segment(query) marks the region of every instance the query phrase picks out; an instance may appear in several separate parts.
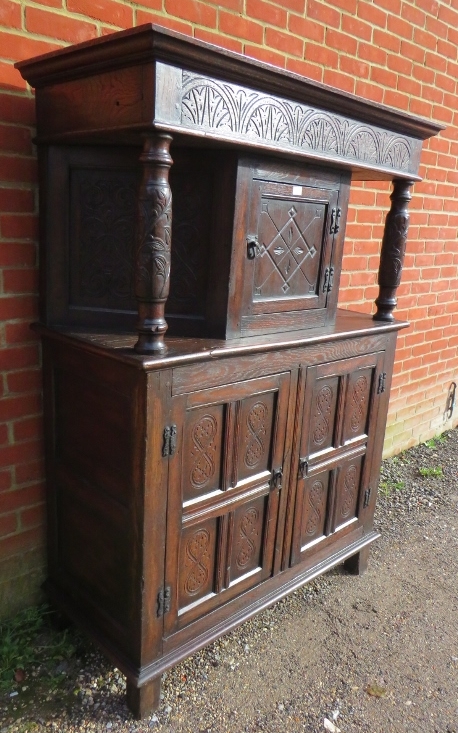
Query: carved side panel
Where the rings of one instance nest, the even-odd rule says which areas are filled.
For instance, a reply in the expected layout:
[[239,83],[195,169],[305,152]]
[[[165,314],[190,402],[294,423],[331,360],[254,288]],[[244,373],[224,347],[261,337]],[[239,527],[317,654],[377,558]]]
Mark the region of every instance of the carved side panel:
[[181,538],[178,585],[179,607],[183,608],[207,596],[213,591],[214,584],[216,557],[217,531],[218,520],[214,518],[183,530]]
[[340,467],[337,483],[336,503],[335,512],[335,528],[337,529],[343,524],[356,517],[360,485],[361,468],[363,459],[360,457],[349,461]]
[[203,315],[205,311],[211,229],[213,175],[205,169],[199,169],[199,176],[189,167],[178,166],[176,170],[171,170],[170,181],[174,199],[174,215],[171,260],[171,285],[165,313],[193,315]]
[[224,405],[213,405],[190,411],[187,416],[186,427],[184,432],[185,440],[182,475],[183,497],[184,501],[195,499],[221,487],[221,473],[224,425]]
[[277,199],[264,197],[261,202],[261,211],[259,225],[260,254],[255,260],[254,301],[272,298],[314,297],[318,293],[321,253],[323,238],[323,227],[326,220],[326,205],[320,203]]
[[237,481],[270,469],[271,446],[273,431],[273,424],[275,416],[275,393],[261,394],[243,401],[239,414],[239,437],[237,471]]
[[267,502],[267,497],[264,496],[242,505],[234,513],[233,541],[231,555],[231,566],[230,579],[231,583],[250,572],[262,566],[262,548],[265,532],[265,517]]
[[327,502],[329,481],[329,471],[314,475],[305,481],[303,503],[301,533],[301,545],[302,549],[315,540],[323,536],[325,531]]
[[135,170],[96,169],[92,168],[72,170],[70,180],[71,214],[69,229],[70,233],[70,305],[135,311],[133,254],[135,245],[136,203],[138,184],[138,175]]
[[354,439],[367,434],[368,430],[367,424],[373,373],[373,369],[357,370],[349,376],[349,380],[344,411],[345,417],[344,423],[343,440],[344,444]]
[[312,407],[310,428],[306,427],[309,433],[309,455],[330,448],[333,444],[336,416],[336,409],[339,385],[339,377],[331,377],[317,380],[312,397]]

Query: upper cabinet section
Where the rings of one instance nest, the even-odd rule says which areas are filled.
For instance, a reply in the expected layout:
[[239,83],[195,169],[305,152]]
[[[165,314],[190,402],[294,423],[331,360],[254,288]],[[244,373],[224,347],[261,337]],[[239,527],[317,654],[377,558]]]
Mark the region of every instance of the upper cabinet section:
[[383,106],[267,65],[152,25],[145,25],[19,63],[18,68],[24,77],[37,91],[38,140],[50,142],[115,142],[138,143],[142,133],[153,130],[172,133],[176,141],[189,145],[193,138],[198,138],[198,145],[227,145],[256,150],[351,170],[355,179],[396,178],[417,179],[422,140],[441,131],[442,126]]

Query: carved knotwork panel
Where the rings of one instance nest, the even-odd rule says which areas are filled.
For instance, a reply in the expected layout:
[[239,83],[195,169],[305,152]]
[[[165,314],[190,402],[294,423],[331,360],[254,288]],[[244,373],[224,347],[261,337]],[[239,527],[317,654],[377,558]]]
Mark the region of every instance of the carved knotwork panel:
[[234,513],[234,519],[233,542],[231,556],[231,582],[251,571],[262,566],[262,548],[264,533],[265,508],[267,500],[264,496],[239,507]]
[[241,405],[240,413],[239,434],[238,462],[237,466],[238,480],[253,476],[263,471],[269,470],[270,464],[271,447],[273,428],[273,423],[275,416],[275,393],[271,392],[244,400]]
[[345,404],[345,416],[343,438],[344,443],[364,435],[367,433],[367,423],[373,374],[373,369],[365,369],[363,370],[358,370],[349,375],[349,379]]
[[329,472],[324,472],[305,480],[302,515],[301,542],[302,548],[325,534],[326,510],[329,479]]
[[309,454],[313,454],[319,451],[327,449],[333,445],[334,431],[335,427],[337,399],[339,386],[339,377],[330,377],[317,380],[313,393],[312,400],[312,410],[310,427],[305,428],[309,431]]
[[260,254],[255,260],[254,293],[254,300],[262,300],[272,298],[291,298],[316,296],[319,286],[319,276],[324,223],[326,219],[326,205],[320,203],[279,199],[264,197],[261,202],[261,211],[259,223],[259,234]]
[[362,462],[361,457],[344,464],[339,470],[337,496],[337,500],[335,518],[335,524],[336,528],[357,516],[357,510]]
[[200,524],[183,530],[181,539],[178,588],[179,594],[179,607],[182,608],[208,595],[213,590],[215,573],[217,534],[217,519],[210,519]]
[[191,500],[204,495],[221,486],[222,443],[224,420],[224,405],[213,405],[203,408],[193,410],[188,413],[184,434],[185,444],[183,458],[182,480],[184,501]]
[[135,246],[138,176],[134,170],[73,169],[71,173],[70,266],[70,301],[72,305],[124,310],[136,310],[134,294],[134,269],[133,254]]
[[195,72],[182,71],[181,109],[181,126],[218,133],[223,137],[231,137],[271,145],[336,157],[355,163],[363,163],[404,172],[416,173],[421,141],[337,114],[228,82],[224,82]]

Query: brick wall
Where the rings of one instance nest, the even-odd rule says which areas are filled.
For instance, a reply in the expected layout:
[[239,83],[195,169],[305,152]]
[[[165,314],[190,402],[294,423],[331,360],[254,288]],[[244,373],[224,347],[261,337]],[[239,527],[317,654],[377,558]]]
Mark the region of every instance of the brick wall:
[[[276,3],[263,0],[140,0],[134,2],[109,0],[0,0],[0,515],[0,616],[36,599],[43,566],[44,485],[43,480],[39,347],[28,325],[37,316],[37,219],[36,164],[32,141],[34,118],[33,96],[13,67],[15,61],[131,26],[152,21],[354,93],[449,125],[446,131],[425,145],[420,172],[425,181],[415,185],[406,265],[399,293],[398,315],[413,322],[409,331],[400,334],[386,441],[386,454],[397,452],[452,426],[443,418],[449,383],[458,377],[458,306],[455,296],[458,284],[457,214],[458,158],[458,0],[285,0]],[[377,292],[376,271],[384,217],[389,205],[388,184],[353,186],[342,285],[341,305],[369,311]]]

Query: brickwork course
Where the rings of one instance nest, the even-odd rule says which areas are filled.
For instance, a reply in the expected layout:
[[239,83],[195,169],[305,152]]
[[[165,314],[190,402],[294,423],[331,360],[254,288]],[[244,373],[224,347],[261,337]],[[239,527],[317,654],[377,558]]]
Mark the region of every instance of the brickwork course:
[[[40,353],[39,343],[28,327],[37,316],[38,258],[37,254],[38,208],[36,152],[33,145],[34,125],[34,96],[12,64],[19,60],[147,22],[153,22],[339,88],[365,98],[444,123],[448,129],[424,144],[420,172],[424,180],[414,185],[409,236],[402,283],[398,291],[398,317],[411,321],[411,327],[399,336],[385,447],[386,456],[398,452],[456,425],[458,408],[450,420],[444,411],[451,381],[458,380],[458,247],[458,0],[285,0],[276,3],[263,0],[132,0],[0,0],[0,617],[36,601],[44,571],[44,485]],[[340,298],[341,306],[369,312],[378,291],[376,283],[379,252],[391,186],[386,183],[375,184],[353,183]]]

